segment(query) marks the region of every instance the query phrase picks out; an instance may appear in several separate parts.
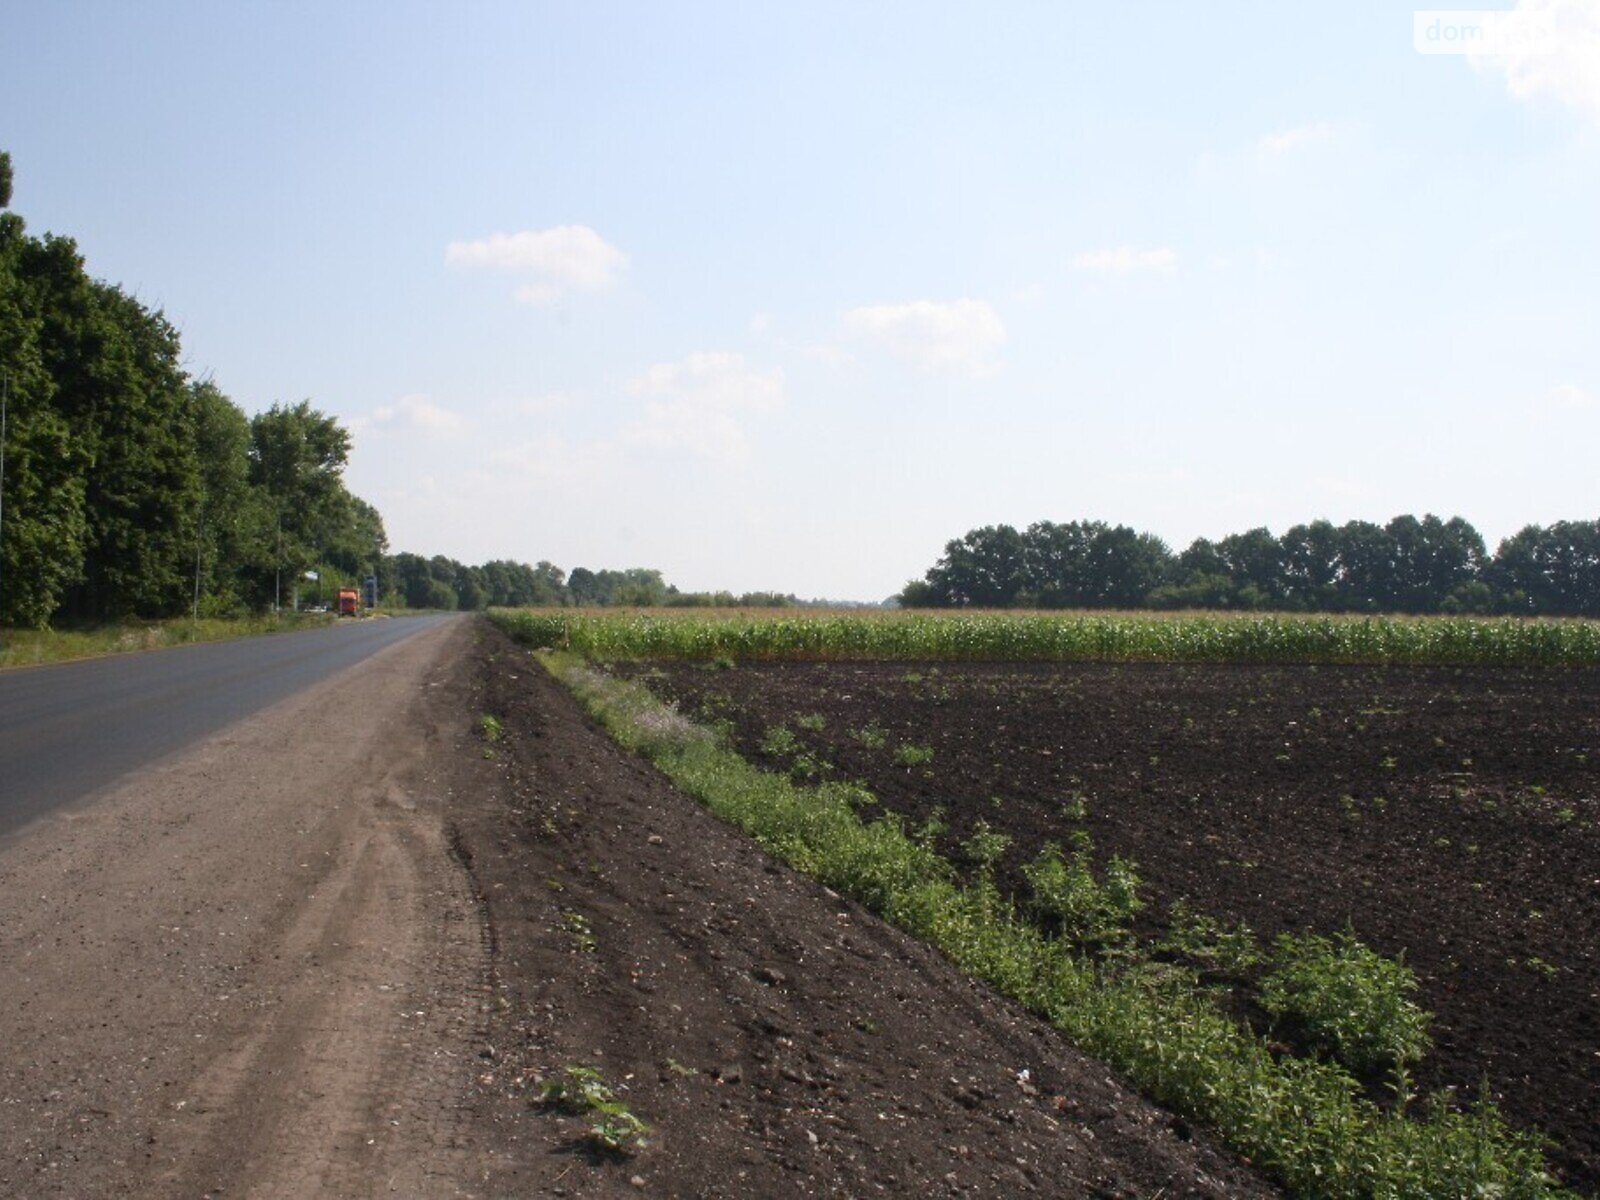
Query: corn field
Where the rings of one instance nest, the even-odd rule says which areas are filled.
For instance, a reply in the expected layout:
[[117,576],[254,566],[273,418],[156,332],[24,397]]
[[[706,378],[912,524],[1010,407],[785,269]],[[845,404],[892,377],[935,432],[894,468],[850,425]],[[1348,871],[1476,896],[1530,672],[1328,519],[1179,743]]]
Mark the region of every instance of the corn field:
[[752,610],[673,612],[631,610],[501,609],[491,615],[512,636],[529,647],[567,649],[600,660],[642,657],[691,660],[802,661],[843,660],[974,661],[1127,661],[1524,666],[1600,666],[1600,621],[1447,617],[1420,618],[1228,614],[1154,615],[973,612],[960,614],[824,612],[793,614]]

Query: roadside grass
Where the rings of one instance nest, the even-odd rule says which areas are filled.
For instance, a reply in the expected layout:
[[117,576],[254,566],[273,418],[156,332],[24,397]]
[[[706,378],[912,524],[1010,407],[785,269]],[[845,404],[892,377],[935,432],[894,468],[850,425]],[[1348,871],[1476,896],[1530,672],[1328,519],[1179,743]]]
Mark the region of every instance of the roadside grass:
[[[964,885],[951,864],[891,816],[865,822],[857,812],[871,806],[860,785],[832,783],[800,788],[788,777],[758,769],[639,686],[605,675],[575,655],[545,652],[538,659],[625,748],[646,755],[679,787],[783,860],[942,951],[957,966],[1051,1021],[1087,1052],[1123,1072],[1153,1099],[1204,1123],[1297,1195],[1318,1200],[1496,1197],[1500,1200],[1576,1199],[1550,1181],[1537,1138],[1507,1128],[1487,1094],[1463,1112],[1436,1098],[1386,1109],[1366,1098],[1358,1081],[1337,1061],[1276,1055],[1262,1039],[1224,1013],[1192,975],[1145,961],[1096,960],[1066,935],[1056,937],[1020,914],[1000,893],[987,869]],[[1038,870],[1061,891],[1060,924],[1087,912],[1094,935],[1126,915],[1125,880],[1073,875],[1077,865],[1059,857],[1043,860]],[[993,859],[992,845],[973,845],[977,859]]]
[[568,650],[596,660],[643,657],[725,662],[745,660],[1036,661],[1127,661],[1538,666],[1600,666],[1600,621],[1499,618],[1226,614],[1140,614],[973,612],[931,614],[922,612],[784,614],[738,610],[726,613],[607,610],[499,609],[490,614],[507,632],[529,647]]
[[47,664],[193,643],[214,641],[307,628],[331,623],[336,619],[330,614],[287,613],[231,619],[205,618],[195,621],[183,617],[156,621],[128,621],[73,628],[41,630],[0,628],[0,669]]

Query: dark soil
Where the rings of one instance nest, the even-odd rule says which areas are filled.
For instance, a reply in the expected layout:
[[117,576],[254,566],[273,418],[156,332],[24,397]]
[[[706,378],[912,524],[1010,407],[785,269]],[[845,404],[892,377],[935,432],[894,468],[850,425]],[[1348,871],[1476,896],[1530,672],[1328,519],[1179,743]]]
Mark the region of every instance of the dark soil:
[[[456,799],[456,842],[481,895],[492,936],[495,996],[478,1104],[493,1126],[482,1189],[488,1194],[727,1196],[829,1195],[1265,1196],[1278,1194],[1232,1156],[1074,1050],[1053,1030],[960,976],[944,960],[829,891],[779,865],[669,786],[650,765],[617,749],[528,656],[486,625],[476,651],[474,711],[498,716],[506,732],[477,769],[481,791]],[[593,1154],[583,1140],[585,1121],[538,1105],[539,1082],[576,1063],[599,1069],[631,1111],[654,1127],[647,1147],[625,1155]]]
[[[1421,980],[1420,1002],[1435,1013],[1435,1050],[1416,1072],[1418,1084],[1474,1097],[1485,1076],[1508,1118],[1554,1138],[1553,1163],[1569,1184],[1600,1192],[1600,672],[1294,666],[821,664],[710,669],[683,665],[628,668],[697,718],[727,722],[740,751],[774,768],[863,781],[891,811],[919,826],[938,808],[949,822],[952,853],[980,818],[1012,838],[1001,881],[1020,888],[1017,868],[1049,839],[1067,845],[1074,830],[1087,830],[1098,852],[1134,859],[1151,902],[1144,932],[1159,932],[1167,906],[1182,897],[1197,911],[1247,923],[1265,938],[1290,929],[1345,930],[1413,967]],[[766,733],[781,724],[795,736],[794,751],[762,753]],[[927,765],[899,766],[894,753],[904,744],[933,750]]]

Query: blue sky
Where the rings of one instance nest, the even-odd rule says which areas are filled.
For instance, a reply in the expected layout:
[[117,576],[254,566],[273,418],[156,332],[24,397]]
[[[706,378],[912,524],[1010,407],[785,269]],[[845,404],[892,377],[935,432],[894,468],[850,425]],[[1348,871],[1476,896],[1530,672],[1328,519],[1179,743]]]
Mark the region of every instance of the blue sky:
[[308,397],[354,430],[350,486],[380,506],[396,549],[596,567],[658,566],[678,585],[878,600],[932,564],[946,540],[982,523],[1098,518],[1155,531],[1175,547],[1250,527],[1428,512],[1468,517],[1494,542],[1526,523],[1600,516],[1600,0],[1524,0],[1515,18],[1547,35],[1535,49],[1476,56],[1418,54],[1411,6],[1242,4],[177,4],[33,3],[10,13],[0,92],[0,143],[16,162],[15,208],[33,229],[75,236],[93,271],[161,307],[182,330],[188,361],[249,410]]

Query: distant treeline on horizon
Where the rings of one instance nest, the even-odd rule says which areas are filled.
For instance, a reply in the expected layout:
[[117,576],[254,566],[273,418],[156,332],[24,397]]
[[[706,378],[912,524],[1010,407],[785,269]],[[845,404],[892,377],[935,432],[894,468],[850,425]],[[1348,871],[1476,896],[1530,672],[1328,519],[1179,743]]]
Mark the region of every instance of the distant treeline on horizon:
[[907,608],[997,608],[1236,609],[1343,613],[1498,614],[1529,616],[1600,616],[1600,520],[1527,526],[1490,554],[1480,533],[1461,517],[1445,519],[1399,515],[1384,525],[1354,520],[1337,526],[1323,519],[1295,526],[1279,537],[1261,527],[1213,541],[1201,538],[1176,555],[1158,536],[1098,521],[1038,522],[1021,531],[1009,525],[984,526],[946,544],[944,555],[919,580],[908,583],[897,599]]
[[635,607],[789,607],[807,604],[794,596],[771,592],[684,592],[666,582],[660,570],[643,568],[621,570],[574,568],[570,575],[546,560],[534,565],[506,560],[491,561],[478,566],[469,566],[444,556],[425,557],[401,552],[383,563],[380,592],[408,608],[474,611],[492,607],[626,606]]

